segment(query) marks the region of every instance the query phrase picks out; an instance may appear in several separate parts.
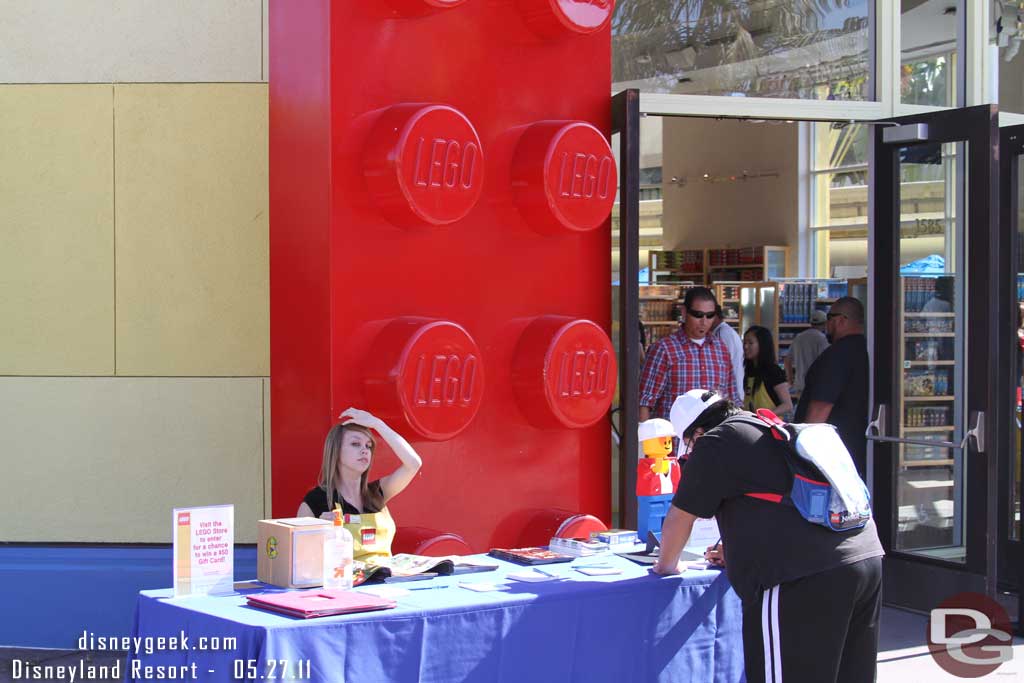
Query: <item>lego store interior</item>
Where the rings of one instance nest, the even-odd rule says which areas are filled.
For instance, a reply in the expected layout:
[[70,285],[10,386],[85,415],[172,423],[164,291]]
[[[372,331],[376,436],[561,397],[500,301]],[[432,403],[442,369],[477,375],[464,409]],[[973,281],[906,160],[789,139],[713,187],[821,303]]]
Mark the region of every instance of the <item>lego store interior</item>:
[[[708,286],[715,294],[724,312],[724,322],[742,333],[757,324],[770,330],[781,366],[794,336],[809,328],[812,312],[825,311],[838,297],[853,296],[868,304],[869,252],[869,124],[645,116],[640,119],[639,302],[642,350],[680,328],[684,293],[693,286]],[[894,542],[903,551],[949,561],[963,557],[959,504],[958,460],[952,450],[941,445],[961,436],[964,425],[958,405],[965,377],[962,335],[965,244],[957,218],[957,205],[965,200],[957,187],[958,161],[964,142],[916,146],[900,160],[900,226],[897,291],[875,291],[875,297],[894,297],[900,302],[898,334],[886,343],[903,375],[895,380],[894,403],[901,436],[916,442],[898,445],[894,509],[898,517]],[[613,215],[612,251],[613,317],[619,315],[618,204]],[[1011,534],[1020,535],[1020,496],[1015,495]],[[1019,493],[1019,451],[1014,491]]]

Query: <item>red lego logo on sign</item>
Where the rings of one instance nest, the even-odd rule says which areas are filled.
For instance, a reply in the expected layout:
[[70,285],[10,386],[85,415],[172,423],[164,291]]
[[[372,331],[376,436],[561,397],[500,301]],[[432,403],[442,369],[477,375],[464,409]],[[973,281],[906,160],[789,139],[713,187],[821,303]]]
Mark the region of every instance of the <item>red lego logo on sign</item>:
[[361,531],[361,542],[363,546],[371,545],[375,545],[375,536],[376,532],[375,528],[363,528]]
[[186,526],[190,525],[190,512],[183,512],[178,514],[177,522],[179,526]]
[[513,184],[517,203],[523,215],[533,227],[544,232],[568,231],[583,232],[598,228],[608,219],[615,200],[617,181],[616,165],[608,142],[598,130],[587,123],[575,122],[546,121],[531,126],[521,138],[513,164]]
[[375,340],[373,356],[364,379],[364,388],[371,411],[378,412],[387,419],[404,419],[419,435],[432,440],[446,440],[452,438],[468,426],[478,411],[482,402],[484,386],[483,364],[480,351],[472,337],[460,326],[452,322],[417,318],[399,318],[389,323]]
[[402,104],[387,108],[374,126],[364,152],[364,175],[370,195],[389,221],[401,227],[432,226],[448,225],[462,219],[475,206],[483,188],[484,160],[481,143],[474,127],[462,113],[445,105]]
[[513,369],[513,384],[519,404],[532,422],[540,426],[585,427],[595,424],[607,414],[613,397],[617,367],[612,344],[603,330],[591,321],[555,316],[543,316],[533,321],[523,334],[517,347]]

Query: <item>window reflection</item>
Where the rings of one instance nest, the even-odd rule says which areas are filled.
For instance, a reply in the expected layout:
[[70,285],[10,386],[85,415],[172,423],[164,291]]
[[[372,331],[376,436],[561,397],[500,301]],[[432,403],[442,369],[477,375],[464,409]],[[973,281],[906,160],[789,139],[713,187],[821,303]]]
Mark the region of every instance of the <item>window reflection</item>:
[[622,0],[617,4],[612,26],[614,90],[633,87],[649,92],[809,99],[868,100],[874,96],[870,68],[869,10],[874,0]]

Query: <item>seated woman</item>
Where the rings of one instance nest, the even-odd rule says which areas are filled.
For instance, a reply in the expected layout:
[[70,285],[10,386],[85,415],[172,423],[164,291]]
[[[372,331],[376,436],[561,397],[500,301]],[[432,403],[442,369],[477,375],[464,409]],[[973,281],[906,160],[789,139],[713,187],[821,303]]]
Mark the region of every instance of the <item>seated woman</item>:
[[751,326],[744,335],[743,340],[745,363],[745,394],[743,408],[752,412],[764,408],[770,409],[777,415],[786,419],[793,409],[789,386],[784,372],[777,364],[773,337],[769,330],[760,326]]
[[[332,510],[339,503],[345,515],[345,526],[353,535],[355,560],[365,560],[375,556],[389,556],[395,525],[386,506],[389,501],[408,486],[422,465],[422,460],[410,444],[380,419],[363,410],[349,408],[340,415],[342,422],[334,426],[325,437],[322,465],[316,486],[307,493],[299,507],[297,516],[333,519]],[[401,462],[400,467],[390,474],[368,483],[368,476],[376,443],[371,430],[375,431],[393,451]]]

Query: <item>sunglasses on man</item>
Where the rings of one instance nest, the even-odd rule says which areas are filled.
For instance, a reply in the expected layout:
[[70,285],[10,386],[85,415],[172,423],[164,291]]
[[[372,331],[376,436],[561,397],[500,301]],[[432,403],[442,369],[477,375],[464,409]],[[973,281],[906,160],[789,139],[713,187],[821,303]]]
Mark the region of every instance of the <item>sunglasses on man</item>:
[[716,315],[715,311],[706,312],[702,311],[697,311],[693,309],[687,309],[688,314],[693,317],[697,319],[713,319]]

